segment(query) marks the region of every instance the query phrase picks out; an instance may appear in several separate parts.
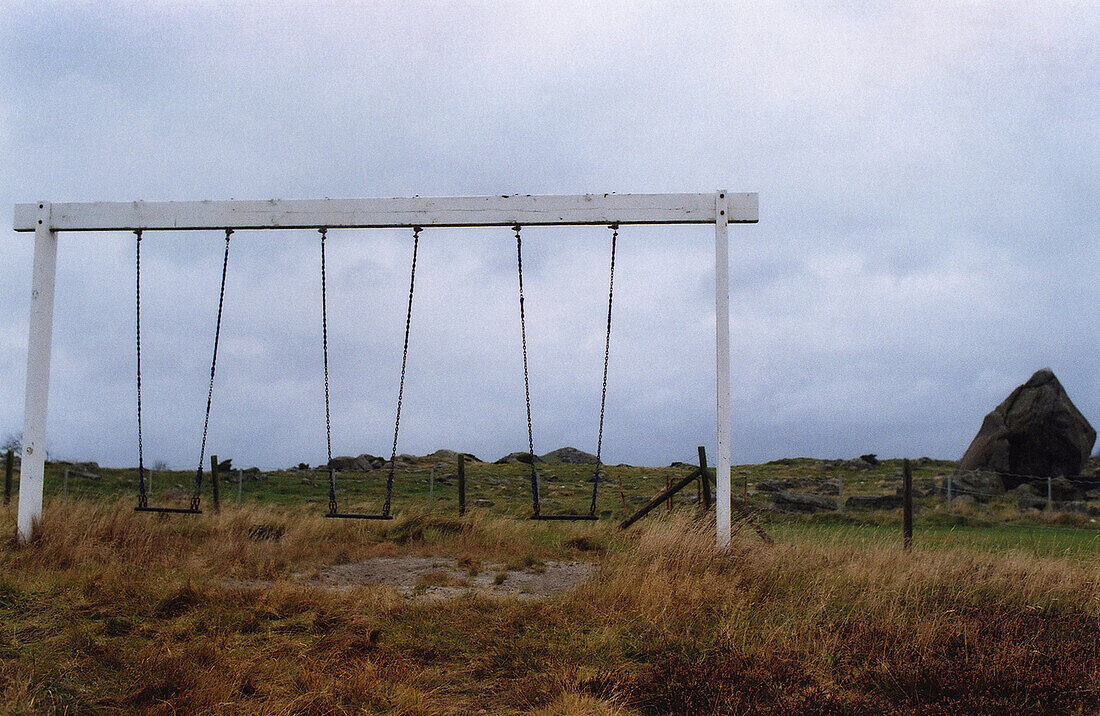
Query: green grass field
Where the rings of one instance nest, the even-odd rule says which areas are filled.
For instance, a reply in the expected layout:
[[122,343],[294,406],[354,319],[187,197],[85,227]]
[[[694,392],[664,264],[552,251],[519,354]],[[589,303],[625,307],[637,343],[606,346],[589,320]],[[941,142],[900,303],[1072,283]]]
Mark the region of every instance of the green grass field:
[[[1086,559],[1100,556],[1100,521],[1084,516],[1019,512],[1006,497],[985,505],[957,505],[949,515],[943,497],[917,497],[913,537],[924,547],[963,548],[996,552],[1022,550],[1041,555],[1075,555]],[[756,509],[770,505],[767,493],[756,493],[756,485],[767,480],[802,478],[843,481],[844,496],[893,493],[901,471],[902,460],[883,460],[873,470],[820,470],[820,460],[798,458],[757,465],[743,465],[732,468],[734,508],[740,509],[747,486],[750,506]],[[778,535],[861,543],[900,539],[900,510],[818,514],[810,516],[769,512],[757,513],[759,521]],[[274,506],[311,515],[328,510],[327,473],[321,469],[244,473],[239,495],[245,505]],[[466,466],[467,503],[493,516],[523,518],[531,513],[529,466],[468,462]],[[597,509],[601,518],[618,523],[671,482],[691,472],[689,467],[652,468],[628,466],[604,466]],[[457,514],[458,504],[456,466],[443,462],[395,472],[394,512],[431,510],[440,514]],[[66,488],[62,479],[67,464],[52,464],[47,467],[46,495],[109,501],[136,499],[136,469],[97,469],[100,480],[71,475]],[[586,512],[591,493],[592,465],[539,464],[543,512]],[[378,511],[384,495],[386,469],[337,474],[337,495],[342,508]],[[152,474],[151,504],[183,506],[188,500],[195,472],[157,471]],[[953,462],[925,461],[913,465],[913,483],[928,486],[955,468]],[[227,509],[237,504],[238,484],[221,480],[221,502]],[[678,509],[686,509],[698,499],[698,485],[694,483],[674,498]],[[211,498],[210,473],[205,474],[204,501],[208,506]]]

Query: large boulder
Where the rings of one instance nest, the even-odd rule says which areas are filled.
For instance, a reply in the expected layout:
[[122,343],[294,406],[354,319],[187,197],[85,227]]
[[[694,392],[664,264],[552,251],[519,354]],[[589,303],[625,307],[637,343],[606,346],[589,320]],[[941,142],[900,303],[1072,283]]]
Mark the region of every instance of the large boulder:
[[546,463],[579,464],[596,464],[597,460],[596,456],[582,451],[572,447],[563,447],[543,455],[540,459]]
[[1074,405],[1051,370],[1043,368],[1015,390],[992,412],[986,416],[980,429],[957,466],[960,471],[988,470],[1000,473],[1006,489],[1012,489],[1026,480],[1024,476],[1077,476],[1088,459],[1096,439],[1096,432]]

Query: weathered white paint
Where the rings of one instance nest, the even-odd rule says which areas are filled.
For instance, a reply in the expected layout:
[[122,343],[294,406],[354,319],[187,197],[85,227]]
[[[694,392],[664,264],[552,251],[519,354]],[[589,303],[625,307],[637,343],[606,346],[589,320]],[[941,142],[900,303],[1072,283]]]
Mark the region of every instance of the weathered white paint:
[[24,434],[18,517],[19,539],[30,540],[35,523],[41,519],[54,287],[58,231],[247,229],[458,227],[632,224],[714,224],[716,282],[717,544],[720,549],[729,547],[731,526],[730,370],[728,224],[758,222],[758,194],[720,192],[695,194],[596,194],[557,196],[518,195],[479,197],[236,201],[16,204],[14,230],[35,232]]
[[731,538],[731,469],[730,361],[729,316],[728,193],[720,190],[715,196],[715,260],[716,282],[715,290],[716,312],[716,383],[717,429],[716,502],[716,538],[718,550],[728,549]]
[[[709,224],[715,221],[713,193],[697,194],[599,194],[548,196],[523,195],[443,198],[437,197],[297,200],[163,202],[93,203],[55,203],[51,218],[53,231],[66,231],[226,229],[367,228],[503,226],[635,224]],[[756,193],[728,194],[730,222],[756,223],[758,198]],[[15,208],[15,231],[31,231],[35,228],[36,205],[18,204]]]
[[25,399],[25,417],[19,486],[17,523],[19,540],[25,542],[32,538],[35,525],[41,518],[46,447],[46,428],[57,246],[57,233],[51,229],[51,204],[44,202],[35,205],[35,242],[32,275]]

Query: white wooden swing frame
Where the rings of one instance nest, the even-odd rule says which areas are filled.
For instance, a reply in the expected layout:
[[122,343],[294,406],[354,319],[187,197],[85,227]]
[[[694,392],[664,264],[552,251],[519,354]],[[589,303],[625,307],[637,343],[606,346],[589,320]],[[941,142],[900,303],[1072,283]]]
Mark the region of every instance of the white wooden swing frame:
[[30,540],[42,517],[48,398],[58,232],[154,230],[372,228],[528,226],[638,224],[711,224],[715,225],[716,387],[717,424],[716,509],[717,547],[724,550],[731,543],[729,282],[728,223],[758,223],[758,194],[721,191],[710,193],[662,194],[513,195],[477,197],[165,202],[57,203],[16,204],[14,231],[35,233],[29,326],[22,461],[18,505],[18,538],[23,542]]

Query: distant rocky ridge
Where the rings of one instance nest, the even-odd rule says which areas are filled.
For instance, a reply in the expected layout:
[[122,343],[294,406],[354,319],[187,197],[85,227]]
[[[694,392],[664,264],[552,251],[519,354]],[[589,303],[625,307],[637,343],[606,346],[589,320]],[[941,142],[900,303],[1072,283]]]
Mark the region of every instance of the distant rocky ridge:
[[[324,469],[329,466],[339,471],[367,472],[388,467],[390,461],[386,458],[366,453],[356,456],[336,456],[326,465],[319,465],[316,469]],[[396,457],[394,464],[396,470],[407,470],[456,462],[460,453],[449,449],[441,449],[427,455],[419,456],[401,454]],[[586,465],[596,464],[597,460],[595,456],[572,447],[567,446],[533,458],[535,463]],[[513,452],[495,461],[494,464],[532,464],[532,456],[527,452]],[[476,456],[469,453],[462,453],[469,462],[484,462]],[[311,469],[304,463],[292,469]]]
[[[365,472],[388,467],[390,460],[386,458],[365,453],[357,456],[336,456],[326,465],[319,465],[316,469],[324,469],[329,466],[338,471],[354,471]],[[419,467],[429,467],[445,464],[454,464],[457,460],[460,453],[447,449],[441,449],[427,455],[417,456],[406,454],[397,455],[394,461],[395,470],[407,470]],[[482,462],[478,457],[468,453],[462,453],[469,462]],[[300,465],[298,469],[304,467]]]

